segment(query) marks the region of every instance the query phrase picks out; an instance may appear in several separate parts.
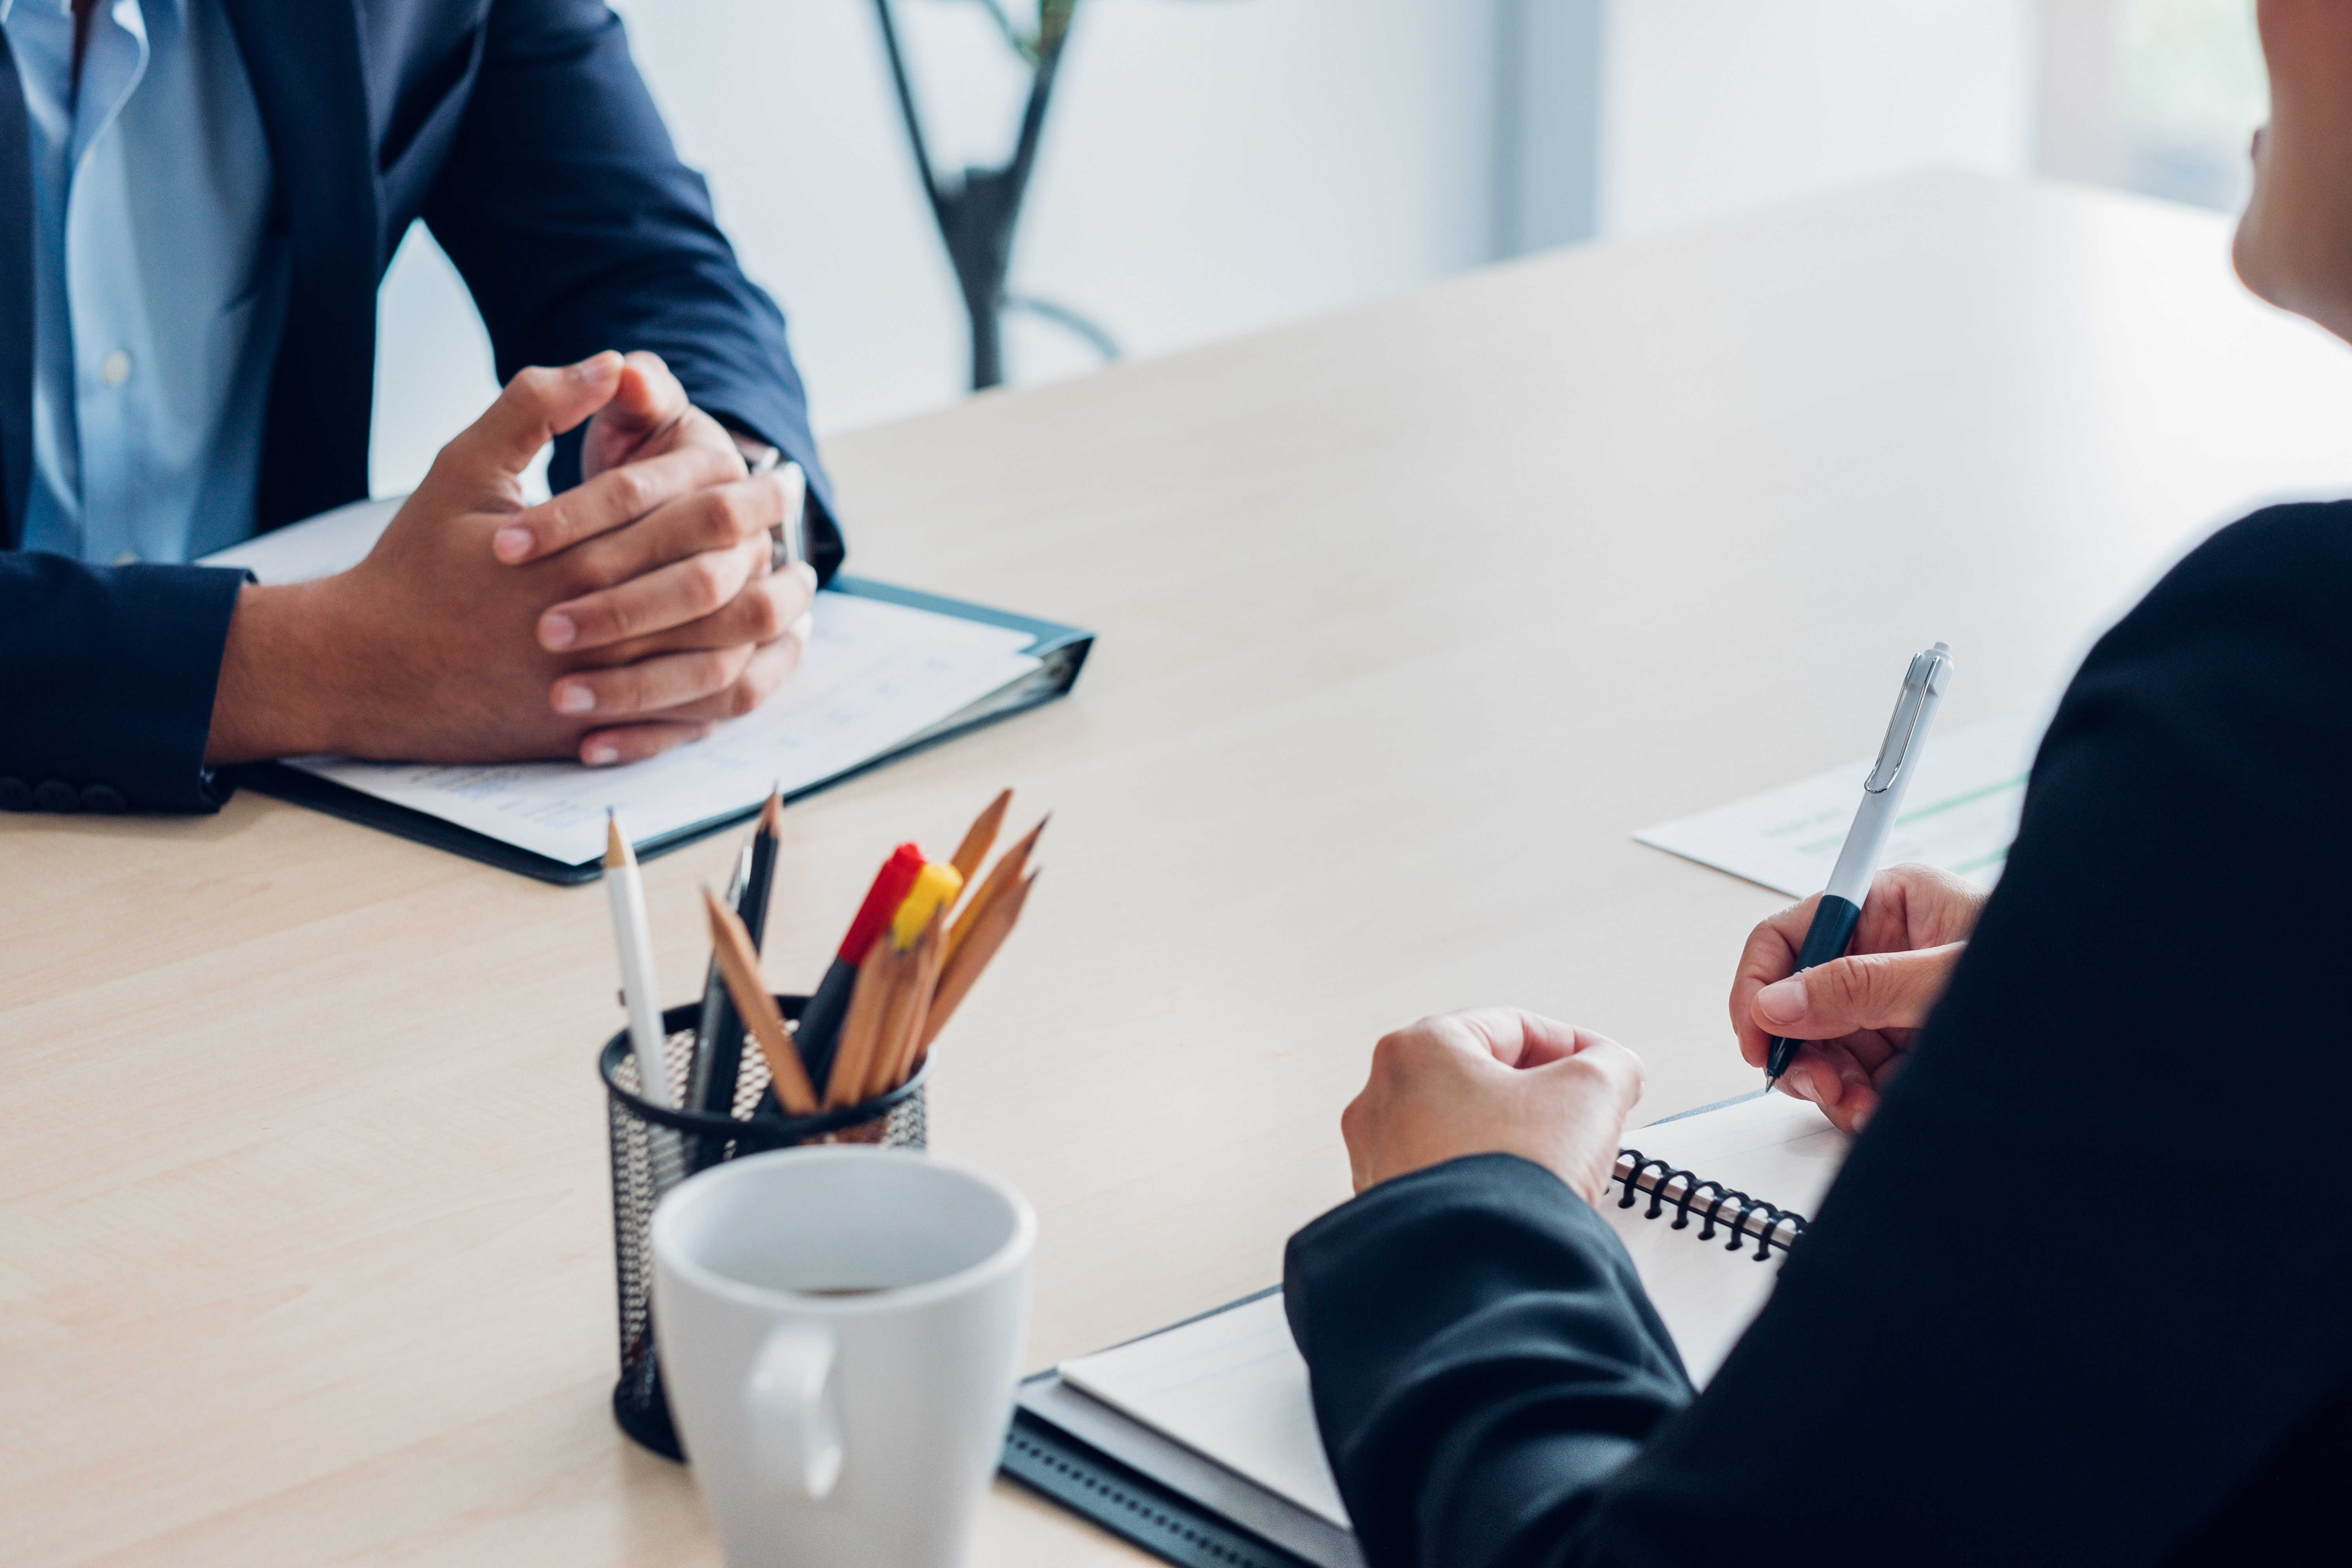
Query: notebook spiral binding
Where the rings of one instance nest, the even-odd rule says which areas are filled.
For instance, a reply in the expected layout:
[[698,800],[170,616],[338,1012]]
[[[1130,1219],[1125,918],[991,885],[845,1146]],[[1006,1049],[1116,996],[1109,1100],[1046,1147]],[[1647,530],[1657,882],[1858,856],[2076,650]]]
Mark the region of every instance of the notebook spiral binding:
[[1806,1217],[1673,1165],[1669,1161],[1647,1158],[1637,1149],[1621,1149],[1612,1178],[1622,1186],[1617,1206],[1630,1209],[1645,1192],[1650,1198],[1644,1219],[1659,1219],[1670,1203],[1675,1210],[1671,1228],[1686,1229],[1703,1194],[1713,1193],[1701,1213],[1700,1242],[1712,1240],[1719,1225],[1727,1226],[1731,1237],[1725,1250],[1738,1252],[1752,1238],[1756,1244],[1753,1260],[1766,1262],[1776,1247],[1785,1255],[1807,1228]]

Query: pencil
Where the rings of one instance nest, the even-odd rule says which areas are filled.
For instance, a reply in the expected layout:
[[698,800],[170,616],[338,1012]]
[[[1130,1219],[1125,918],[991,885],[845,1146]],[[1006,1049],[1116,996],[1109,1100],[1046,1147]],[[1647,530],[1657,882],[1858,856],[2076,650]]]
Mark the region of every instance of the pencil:
[[[740,1066],[742,1028],[727,992],[722,972],[715,952],[707,966],[706,982],[689,1077],[688,1107],[712,1114],[731,1116]],[[748,841],[740,852],[725,899],[729,907],[740,911],[749,877],[753,850]]]
[[[761,952],[778,851],[782,805],[779,791],[773,788],[745,850],[748,858],[740,890],[726,901],[743,923],[753,952]],[[701,1079],[705,1096],[694,1101],[699,1109],[713,1114],[731,1116],[735,1091],[740,1076],[744,1025],[722,982],[718,985],[719,1014],[714,1028],[711,1058]]]
[[879,1034],[880,1042],[866,1082],[865,1098],[871,1099],[904,1082],[905,1070],[913,1058],[940,972],[945,937],[943,913],[935,911],[908,952]]
[[898,845],[878,871],[835,956],[803,1013],[797,1042],[811,1078],[831,1085],[830,1076],[860,966],[919,879],[925,864],[919,848],[911,843]]
[[924,1026],[908,1068],[909,1073],[919,1064],[929,1047],[985,969],[1018,920],[1041,871],[1032,874],[1011,893],[996,900],[965,942],[948,955],[929,1005]]
[[751,858],[745,892],[736,908],[755,953],[762,950],[781,833],[782,804],[779,788],[772,788],[751,840]]
[[974,930],[992,902],[1004,896],[1017,884],[1029,857],[1050,819],[1050,814],[1001,857],[973,897],[966,902],[950,930],[946,958],[950,961]]
[[804,1117],[819,1110],[816,1096],[775,1005],[760,974],[758,960],[742,922],[706,887],[703,891],[711,928],[713,945],[737,1010],[749,1026],[769,1067],[772,1087],[788,1114]]
[[1007,788],[1002,791],[972,824],[949,862],[958,873],[964,888],[970,889],[998,835],[1013,797],[1013,789]]
[[638,1064],[639,1093],[645,1100],[667,1110],[677,1106],[667,1074],[667,1034],[662,1023],[648,923],[637,861],[614,814],[608,812],[608,844],[603,862],[620,956],[632,1047]]
[[856,1103],[870,1067],[880,1021],[893,979],[894,951],[887,931],[877,932],[864,960],[856,966],[853,991],[841,1026],[826,1083],[824,1103],[827,1110]]

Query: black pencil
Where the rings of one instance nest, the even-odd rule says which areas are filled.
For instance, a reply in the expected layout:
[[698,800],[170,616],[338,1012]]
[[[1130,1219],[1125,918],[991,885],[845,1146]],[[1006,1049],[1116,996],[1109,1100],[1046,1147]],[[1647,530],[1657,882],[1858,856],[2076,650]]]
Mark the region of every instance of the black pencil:
[[[712,1115],[732,1116],[744,1037],[744,1024],[720,976],[715,955],[704,998],[703,1027],[698,1041],[695,1108]],[[781,826],[781,797],[772,792],[748,847],[740,888],[731,903],[757,952],[763,936]]]

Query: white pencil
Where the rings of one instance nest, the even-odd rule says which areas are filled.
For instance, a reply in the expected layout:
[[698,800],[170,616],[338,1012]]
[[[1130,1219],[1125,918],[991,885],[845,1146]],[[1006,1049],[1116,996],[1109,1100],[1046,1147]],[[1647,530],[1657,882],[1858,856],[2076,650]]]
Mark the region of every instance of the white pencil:
[[614,815],[608,812],[608,844],[603,865],[610,897],[633,1049],[638,1062],[639,1093],[647,1101],[665,1110],[677,1109],[667,1072],[667,1032],[662,1026],[648,921],[637,861]]

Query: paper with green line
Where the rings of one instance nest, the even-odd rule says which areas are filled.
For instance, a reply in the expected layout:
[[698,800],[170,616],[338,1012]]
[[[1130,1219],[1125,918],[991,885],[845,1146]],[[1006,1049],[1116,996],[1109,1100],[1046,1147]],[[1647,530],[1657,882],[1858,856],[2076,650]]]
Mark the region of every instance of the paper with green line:
[[[2028,770],[2042,731],[2040,715],[2018,714],[1932,735],[1886,848],[1885,864],[1916,861],[1935,865],[1989,886],[1997,881],[2018,824]],[[1840,767],[1634,834],[1642,842],[1801,899],[1820,890],[1829,877],[1872,763],[1866,756]]]

